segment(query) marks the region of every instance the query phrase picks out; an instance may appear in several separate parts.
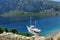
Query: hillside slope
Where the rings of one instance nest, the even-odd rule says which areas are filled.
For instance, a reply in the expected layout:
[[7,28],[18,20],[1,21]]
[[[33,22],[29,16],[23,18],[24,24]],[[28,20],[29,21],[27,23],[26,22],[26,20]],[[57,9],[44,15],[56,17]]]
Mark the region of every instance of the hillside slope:
[[38,11],[50,9],[52,8],[57,11],[58,10],[60,10],[60,3],[51,1],[46,1],[42,0],[44,1],[38,0],[0,0],[0,13],[5,13],[10,11],[13,10],[26,11],[37,12]]
[[[9,16],[13,15],[11,16],[18,15],[20,14],[22,17],[21,13],[10,13],[10,11],[14,11],[13,12],[16,10],[20,11],[19,12],[23,11],[24,12],[28,12],[28,13],[30,16],[29,12],[34,13],[36,12],[37,13],[39,12],[40,15],[40,12],[44,11],[43,12],[46,10],[50,11],[49,10],[50,10],[54,12],[55,13],[59,11],[60,11],[60,2],[57,2],[45,0],[0,0],[0,14],[4,16],[11,15]],[[44,12],[43,14],[45,15]],[[54,10],[51,10],[52,9]],[[50,13],[51,13],[52,12],[50,12]],[[26,15],[27,15],[27,14],[26,13]],[[37,14],[37,15],[38,15],[39,14]]]

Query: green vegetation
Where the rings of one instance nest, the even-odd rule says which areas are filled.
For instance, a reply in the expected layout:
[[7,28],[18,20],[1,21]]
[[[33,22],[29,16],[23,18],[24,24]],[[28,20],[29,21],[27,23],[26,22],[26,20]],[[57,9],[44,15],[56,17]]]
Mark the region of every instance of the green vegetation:
[[17,34],[21,35],[30,37],[30,36],[34,35],[27,32],[18,32]]
[[2,15],[0,15],[1,16],[10,16],[8,17],[15,16],[38,16],[42,17],[51,16],[55,16],[60,15],[60,11],[54,11],[54,9],[48,9],[50,10],[45,10],[38,12],[22,12],[18,11],[14,10],[16,11],[11,11],[7,13],[5,13]]
[[0,33],[3,33],[3,31],[1,27],[0,29]]
[[[24,1],[25,0],[19,1],[19,0],[14,0],[14,1],[12,1],[12,2],[15,2],[14,6],[13,5],[10,5],[11,3],[9,4],[11,7],[8,6],[6,3],[7,9],[6,8],[4,3],[4,6],[1,8],[3,13],[3,14],[1,14],[0,16],[9,16],[10,18],[11,16],[40,16],[40,17],[45,17],[45,16],[57,16],[57,15],[60,15],[60,2],[49,1],[49,0],[34,0],[34,1],[31,0],[31,1],[30,0]],[[12,8],[12,10],[9,9]],[[18,7],[17,5],[19,5]],[[15,6],[17,7],[15,8]],[[5,11],[7,11],[6,13]],[[8,2],[8,1],[7,1]],[[11,2],[11,1],[10,2]],[[23,2],[22,1],[23,1]],[[26,3],[27,2],[27,3]],[[23,6],[22,6],[23,5]],[[4,7],[4,8],[3,7]],[[13,8],[12,7],[13,7]],[[3,8],[3,9],[2,8]],[[14,10],[13,10],[14,9]],[[9,10],[9,11],[8,10]],[[1,11],[0,11],[1,12]]]
[[60,38],[56,39],[59,40],[60,40]]
[[[4,27],[0,27],[0,34],[4,32],[11,32],[19,35],[28,36],[29,37],[34,35],[27,32],[18,32],[17,29],[14,28],[8,29]],[[37,34],[40,36],[41,36],[41,34]]]
[[[2,4],[0,3],[0,5],[1,7],[0,8],[1,10],[0,11],[1,14],[0,16],[9,16],[10,17],[10,16],[41,16],[41,17],[45,17],[45,16],[56,16],[56,15],[60,15],[60,2],[56,2],[51,0],[26,0],[25,2],[24,0],[14,0],[12,1],[12,0],[8,1],[6,0],[6,3],[4,2],[4,3],[2,3]],[[3,2],[4,0],[2,2]],[[8,2],[9,2],[9,3]],[[12,2],[12,3],[11,3]],[[8,4],[7,3],[8,3]],[[13,4],[14,3],[14,4]],[[3,5],[3,6],[2,5]]]
[[14,28],[12,28],[8,31],[14,33],[18,33],[18,31]]
[[4,27],[0,27],[0,33],[7,32],[8,32],[8,29]]

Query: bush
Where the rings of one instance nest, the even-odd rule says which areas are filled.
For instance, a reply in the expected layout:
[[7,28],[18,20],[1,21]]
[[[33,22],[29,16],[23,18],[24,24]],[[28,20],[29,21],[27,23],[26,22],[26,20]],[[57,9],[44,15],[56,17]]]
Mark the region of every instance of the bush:
[[60,40],[60,38],[56,39],[59,40]]
[[3,31],[0,27],[0,34],[4,32]]
[[0,33],[7,32],[8,32],[8,29],[4,27],[0,27]]
[[17,33],[20,35],[27,36],[29,37],[33,35],[34,34],[31,34],[27,32],[21,32]]
[[12,28],[8,31],[14,33],[18,33],[18,31],[14,28]]

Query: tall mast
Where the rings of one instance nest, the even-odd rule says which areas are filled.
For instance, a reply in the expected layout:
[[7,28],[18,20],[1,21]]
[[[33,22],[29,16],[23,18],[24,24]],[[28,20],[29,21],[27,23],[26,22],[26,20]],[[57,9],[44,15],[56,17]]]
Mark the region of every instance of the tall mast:
[[36,19],[35,21],[35,28],[36,26]]
[[31,15],[30,17],[30,27],[31,25]]

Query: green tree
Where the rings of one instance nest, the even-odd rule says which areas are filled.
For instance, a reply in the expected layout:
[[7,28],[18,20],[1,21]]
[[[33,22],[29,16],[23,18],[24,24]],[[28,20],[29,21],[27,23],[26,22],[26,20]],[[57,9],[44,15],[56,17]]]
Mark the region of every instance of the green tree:
[[18,31],[14,28],[12,28],[8,31],[14,33],[18,33]]
[[7,32],[8,32],[8,29],[4,27],[0,27],[0,33]]
[[3,31],[1,27],[0,30],[0,34],[4,32]]
[[8,29],[4,27],[2,27],[3,32],[8,32]]

